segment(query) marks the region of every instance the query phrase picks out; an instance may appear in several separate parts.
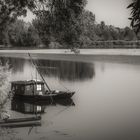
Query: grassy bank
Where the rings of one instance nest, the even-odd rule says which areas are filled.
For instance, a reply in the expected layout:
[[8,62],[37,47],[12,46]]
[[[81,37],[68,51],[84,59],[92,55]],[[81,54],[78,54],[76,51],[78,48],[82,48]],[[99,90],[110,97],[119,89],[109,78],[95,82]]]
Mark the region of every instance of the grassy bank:
[[85,62],[89,62],[93,63],[97,61],[103,62],[120,63],[121,63],[140,64],[140,49],[80,49],[80,54],[75,54],[69,50],[59,49],[53,49],[49,50],[48,49],[44,50],[1,50],[0,53],[0,57],[5,57],[29,59],[28,53],[30,53],[33,59],[51,60],[70,61]]
[[27,49],[29,50],[24,49],[20,50],[14,49],[10,50],[12,49],[7,50],[9,49],[5,50],[0,50],[0,55],[3,56],[8,56],[12,55],[16,56],[30,53],[33,54],[39,54],[43,55],[41,54],[49,55],[47,54],[53,55],[57,54],[58,55],[82,55],[80,56],[85,55],[83,56],[88,55],[125,55],[136,56],[140,56],[140,49],[80,49],[79,48],[80,52],[79,54],[76,54],[69,49]]
[[133,48],[132,49],[136,48],[140,48],[140,41],[139,40],[137,41],[131,41],[117,40],[113,40],[111,41],[96,41],[91,43],[88,47],[88,48],[92,48],[90,49],[95,48],[99,48],[104,49],[111,48],[109,49],[116,48],[122,49],[131,48],[129,49]]
[[[82,49],[115,49],[113,48],[120,49],[140,49],[140,40],[135,41],[131,41],[117,40],[114,40],[110,41],[96,41],[85,44],[79,45],[79,48]],[[65,49],[68,47],[65,45],[61,45],[57,43],[57,45],[54,43],[50,44],[52,45],[47,46],[43,45],[35,46],[28,46],[24,47],[20,46],[14,47],[16,46],[8,46],[0,45],[0,49],[2,50],[6,50],[5,49],[7,50],[10,49],[15,50],[13,49],[22,50],[27,50],[34,49],[32,50],[39,49]]]

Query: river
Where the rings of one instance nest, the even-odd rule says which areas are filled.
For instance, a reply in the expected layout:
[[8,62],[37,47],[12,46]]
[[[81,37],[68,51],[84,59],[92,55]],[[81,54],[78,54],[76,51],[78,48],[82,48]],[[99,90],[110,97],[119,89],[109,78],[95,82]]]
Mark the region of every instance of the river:
[[[8,103],[7,107],[12,118],[31,116],[34,114],[34,110],[37,106],[41,107],[42,125],[38,127],[15,128],[7,130],[10,132],[6,136],[6,140],[11,138],[23,140],[94,140],[106,140],[104,139],[113,140],[126,140],[130,139],[135,140],[140,139],[140,62],[140,57],[126,56],[124,60],[123,56],[116,56],[104,57],[103,55],[101,60],[98,55],[95,59],[94,57],[74,59],[58,59],[62,57],[55,59],[49,59],[44,55],[41,57],[34,57],[36,63],[46,81],[51,89],[64,90],[68,89],[76,92],[72,99],[67,101],[61,101],[54,104],[45,103],[43,104],[32,104],[25,101],[14,100]],[[17,56],[18,58],[14,57],[0,57],[2,63],[8,62],[10,66],[9,83],[10,81],[23,80],[40,79],[39,75],[28,57]],[[0,137],[4,139],[4,136],[0,135]]]

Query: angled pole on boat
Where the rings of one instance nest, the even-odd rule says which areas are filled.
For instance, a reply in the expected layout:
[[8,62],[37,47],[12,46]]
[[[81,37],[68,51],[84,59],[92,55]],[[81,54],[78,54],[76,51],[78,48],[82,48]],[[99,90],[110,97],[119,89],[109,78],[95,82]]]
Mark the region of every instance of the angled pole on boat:
[[49,91],[51,92],[51,90],[47,83],[46,82],[44,78],[37,67],[36,66],[36,65],[31,56],[29,52],[28,54],[31,59],[32,64],[33,64],[41,77]]

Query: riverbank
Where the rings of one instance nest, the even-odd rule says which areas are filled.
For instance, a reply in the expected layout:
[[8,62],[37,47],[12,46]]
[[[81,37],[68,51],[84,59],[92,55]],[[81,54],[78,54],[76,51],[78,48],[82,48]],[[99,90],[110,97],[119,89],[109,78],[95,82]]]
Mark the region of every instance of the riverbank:
[[138,64],[139,66],[140,62],[140,49],[80,49],[80,53],[79,54],[75,54],[75,53],[65,49],[40,49],[36,50],[0,50],[0,57],[15,58],[26,59],[30,59],[28,53],[30,53],[32,58],[34,59],[51,60],[71,61],[84,62],[89,63],[89,62],[93,63],[99,61],[97,62],[102,62],[121,63]]
[[19,54],[29,54],[27,53],[36,54],[59,54],[68,55],[72,54],[79,55],[119,55],[134,56],[140,56],[140,49],[80,49],[80,53],[78,54],[74,54],[76,53],[72,52],[68,49],[38,49],[32,50],[34,49],[29,50],[31,49],[27,50],[15,50],[11,49],[13,50],[0,50],[0,55],[9,54],[9,55],[12,54],[16,55]]
[[[140,40],[129,41],[123,40],[110,40],[106,41],[93,41],[86,44],[82,45],[79,44],[79,49],[140,49]],[[67,47],[64,43],[63,45],[55,42],[50,43],[52,44],[47,45],[47,46],[42,44],[35,46],[14,46],[10,45],[4,46],[6,45],[0,45],[0,49],[3,50],[8,50],[9,48],[13,50],[15,49],[20,50],[24,49],[22,50],[34,49],[32,50],[39,49],[66,49]]]

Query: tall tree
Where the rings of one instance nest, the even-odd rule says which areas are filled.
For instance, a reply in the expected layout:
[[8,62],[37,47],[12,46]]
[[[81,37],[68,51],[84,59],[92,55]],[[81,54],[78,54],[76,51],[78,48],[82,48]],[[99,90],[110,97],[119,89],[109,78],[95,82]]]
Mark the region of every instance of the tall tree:
[[[50,7],[50,11],[53,11],[54,10],[53,5],[55,4],[55,0],[0,0],[0,35],[1,33],[3,37],[4,35],[5,30],[7,30],[6,27],[14,20],[19,16],[23,15],[26,16],[27,10],[28,9],[35,13],[35,11],[40,10],[45,10],[49,7]],[[58,0],[63,2],[61,3],[65,3],[66,0],[60,0]]]
[[96,26],[95,23],[96,21],[95,16],[92,12],[85,10],[84,10],[81,17],[79,25],[82,31],[81,35],[80,36],[80,44],[81,46],[79,47],[85,47],[91,45],[92,42],[96,40],[98,40],[98,36],[96,35],[95,26]]
[[[5,30],[7,24],[10,23],[12,23],[10,22],[18,17],[16,16],[20,16],[22,15],[26,16],[27,10],[28,8],[36,14],[43,12],[49,11],[51,13],[52,21],[51,19],[52,25],[53,25],[51,29],[55,30],[55,33],[57,33],[63,29],[62,27],[67,27],[71,20],[73,22],[75,18],[78,18],[86,3],[86,0],[17,0],[0,0],[0,27],[1,27],[0,31],[2,34],[4,29]],[[68,34],[71,28],[67,28],[66,32],[67,30]],[[68,37],[67,39],[65,38],[67,41]],[[73,24],[75,24],[74,22]]]
[[[86,4],[86,0],[67,0],[61,1],[63,0],[58,0],[52,1],[50,0],[46,6],[47,7],[42,10],[36,11],[37,18],[33,23],[35,26],[37,30],[38,28],[39,33],[43,35],[43,38],[41,35],[41,37],[44,41],[46,40],[46,43],[50,43],[47,40],[51,40],[52,39],[60,43],[65,43],[67,46],[72,47],[73,47],[75,43],[75,46],[77,46],[81,32],[81,28],[79,28],[79,24],[80,16],[81,16],[84,9],[84,7]],[[43,26],[40,26],[41,25]]]
[[8,39],[9,44],[13,46],[18,46],[19,48],[19,46],[23,47],[23,46],[25,47],[34,46],[38,45],[40,41],[39,38],[38,34],[36,30],[32,25],[31,23],[26,23],[22,20],[17,20],[14,23],[10,24],[9,28],[8,26],[8,37],[9,41]]
[[31,10],[36,8],[35,3],[35,1],[31,0],[17,0],[19,1],[15,0],[0,0],[0,34],[2,34],[2,36],[6,36],[8,35],[4,33],[7,33],[7,28],[11,22],[13,22],[17,17],[22,15],[26,16],[27,10],[27,9],[31,9]]
[[36,29],[41,40],[43,44],[45,44],[47,46],[49,45],[52,39],[50,38],[52,37],[51,32],[51,27],[52,23],[51,22],[52,20],[50,11],[45,11],[47,12],[43,11],[44,12],[38,11],[36,14],[36,19],[34,19],[32,23],[35,28]]
[[[53,34],[57,36],[54,38],[58,38],[60,42],[64,42],[70,47],[77,47],[79,41],[80,35],[82,31],[79,25],[79,21],[85,6],[87,2],[86,0],[65,0],[65,2],[64,4],[62,0],[56,0],[54,4],[52,4],[54,9],[52,13],[53,17],[53,22],[51,23],[55,23],[52,26]],[[61,36],[61,38],[58,37]]]

